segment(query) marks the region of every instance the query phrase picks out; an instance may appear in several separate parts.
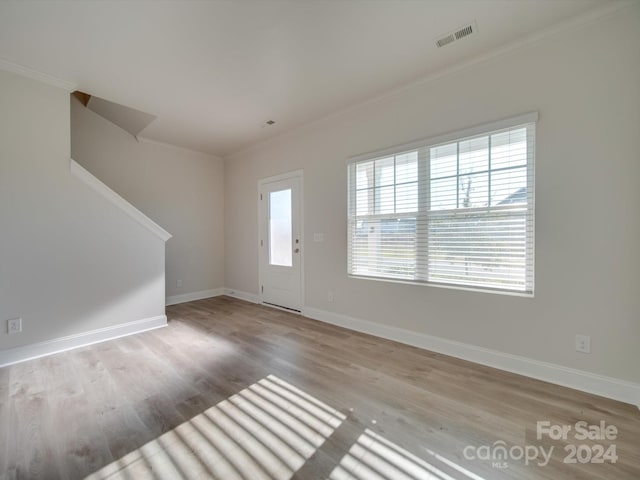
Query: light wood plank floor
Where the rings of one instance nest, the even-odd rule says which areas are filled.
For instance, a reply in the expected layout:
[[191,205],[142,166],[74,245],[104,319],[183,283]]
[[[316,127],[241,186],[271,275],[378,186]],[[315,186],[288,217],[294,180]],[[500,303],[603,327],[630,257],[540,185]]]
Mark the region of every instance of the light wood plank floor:
[[[640,410],[632,406],[317,322],[299,316],[225,297],[220,297],[168,307],[168,327],[0,369],[0,479],[152,478],[165,479],[183,478],[308,479],[430,478],[435,480],[552,479],[640,479]],[[575,440],[573,428],[566,439],[536,438],[537,421],[573,426],[578,422],[613,425],[619,430],[615,440]],[[553,451],[547,466],[538,466],[542,453],[536,460],[468,458],[498,451],[502,441],[515,457],[526,447]],[[589,456],[599,457],[598,443],[606,449],[615,444],[616,463],[579,463]],[[573,445],[583,444],[573,464],[563,463]]]

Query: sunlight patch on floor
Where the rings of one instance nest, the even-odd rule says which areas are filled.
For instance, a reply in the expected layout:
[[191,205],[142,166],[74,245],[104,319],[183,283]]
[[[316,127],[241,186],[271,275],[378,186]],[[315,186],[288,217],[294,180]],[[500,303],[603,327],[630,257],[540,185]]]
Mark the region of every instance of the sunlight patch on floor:
[[255,479],[282,480],[290,478],[324,442],[346,418],[342,413],[275,376],[270,375],[265,378],[225,400],[91,475],[86,479],[164,479],[168,480],[216,478],[233,479]]
[[386,480],[390,479],[407,480],[484,480],[478,476],[449,460],[430,452],[439,461],[443,463],[442,468],[437,467],[412,454],[406,450],[371,430],[367,429],[357,440],[329,476],[329,480]]

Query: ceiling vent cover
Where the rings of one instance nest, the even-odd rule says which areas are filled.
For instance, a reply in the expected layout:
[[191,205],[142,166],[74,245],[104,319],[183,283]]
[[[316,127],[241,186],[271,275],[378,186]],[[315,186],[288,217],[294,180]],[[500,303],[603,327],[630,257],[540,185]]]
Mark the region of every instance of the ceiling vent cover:
[[459,28],[447,34],[437,38],[435,42],[438,48],[439,48],[471,35],[472,34],[477,32],[477,26],[475,20],[474,22]]
[[437,40],[436,43],[439,48],[444,46],[454,41],[455,41],[455,36],[452,34],[450,34],[446,36]]

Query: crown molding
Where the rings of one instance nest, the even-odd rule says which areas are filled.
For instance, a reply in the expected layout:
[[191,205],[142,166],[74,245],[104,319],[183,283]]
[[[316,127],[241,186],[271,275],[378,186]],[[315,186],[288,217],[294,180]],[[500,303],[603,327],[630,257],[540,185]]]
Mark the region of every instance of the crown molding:
[[23,76],[70,92],[77,90],[77,84],[66,80],[61,79],[45,73],[14,63],[0,57],[0,69],[9,72]]
[[440,69],[414,80],[398,86],[378,95],[335,111],[324,116],[299,125],[276,135],[252,144],[222,156],[224,161],[231,160],[244,154],[253,152],[329,120],[340,117],[358,109],[377,103],[404,92],[447,76],[457,74],[475,66],[509,54],[513,52],[530,46],[562,33],[586,26],[630,8],[640,5],[639,0],[616,0],[582,14],[516,40],[501,47],[489,51],[483,55],[478,55],[470,60],[462,61]]
[[208,152],[193,149],[157,140],[146,137],[136,136],[136,140],[140,143],[145,143],[164,147],[173,149],[191,154],[204,155],[215,158],[222,161],[222,157]]

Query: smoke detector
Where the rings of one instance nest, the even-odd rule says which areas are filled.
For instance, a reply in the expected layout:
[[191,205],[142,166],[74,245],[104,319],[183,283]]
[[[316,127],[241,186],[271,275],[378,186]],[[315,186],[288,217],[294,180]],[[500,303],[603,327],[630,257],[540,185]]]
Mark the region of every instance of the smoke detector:
[[435,41],[437,47],[440,48],[469,36],[477,32],[477,25],[475,21],[458,28],[448,33],[437,38]]

